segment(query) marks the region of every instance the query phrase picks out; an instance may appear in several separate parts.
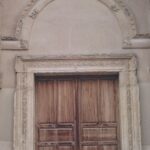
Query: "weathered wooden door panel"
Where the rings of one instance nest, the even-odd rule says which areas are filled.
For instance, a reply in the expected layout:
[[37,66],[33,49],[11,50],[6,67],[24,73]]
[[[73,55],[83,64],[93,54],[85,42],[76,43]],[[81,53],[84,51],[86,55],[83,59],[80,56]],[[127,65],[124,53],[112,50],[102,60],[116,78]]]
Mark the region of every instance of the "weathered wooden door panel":
[[53,78],[48,77],[46,80],[39,78],[36,81],[36,144],[36,150],[118,150],[119,141],[118,130],[119,125],[117,116],[117,80],[113,79],[102,79],[99,77],[83,77],[78,76],[74,77]]
[[57,79],[59,80],[37,80],[36,83],[36,88],[37,92],[36,97],[36,102],[37,110],[36,108],[37,116],[36,120],[37,130],[37,146],[38,144],[37,149],[42,150],[56,150],[54,149],[61,150],[72,150],[74,149],[75,141],[76,122],[75,117],[75,97],[76,99],[75,92],[75,81]]
[[100,90],[99,88],[100,94],[100,99],[99,97],[100,105],[100,121],[103,122],[114,123],[112,122],[116,123],[117,119],[116,116],[117,118],[116,112],[117,108],[116,110],[116,92],[115,81],[111,80],[99,80],[99,84]]
[[[80,147],[84,146],[83,147],[83,149],[88,149],[93,150],[97,149],[108,150],[115,149],[118,147],[116,146],[112,146],[110,145],[115,143],[117,146],[117,129],[117,110],[116,103],[117,105],[116,96],[116,81],[112,80],[102,80],[97,78],[94,78],[90,79],[80,79],[79,82],[79,90],[78,94],[80,113],[79,117],[80,133]],[[107,143],[110,146],[98,146]]]
[[76,91],[75,85],[75,81],[71,81],[67,80],[69,81],[58,80],[57,83],[57,90],[56,88],[57,95],[57,99],[58,103],[57,101],[58,111],[58,115],[57,119],[58,123],[74,123],[75,121],[75,97],[76,99],[75,94],[75,89]]
[[80,116],[79,115],[80,119],[80,122],[83,123],[98,123],[98,106],[97,108],[98,100],[98,94],[99,92],[97,80],[79,80],[78,83],[79,83],[78,88],[79,86],[79,94],[78,92],[79,98],[78,96],[79,100]]
[[54,97],[54,92],[56,87],[56,83],[53,81],[45,82],[41,81],[37,81],[36,84],[36,102],[37,106],[36,104],[37,109],[36,113],[37,113],[36,117],[38,125],[39,124],[49,123],[47,122],[51,123],[56,123],[56,105],[57,103],[56,99],[55,101],[56,97]]

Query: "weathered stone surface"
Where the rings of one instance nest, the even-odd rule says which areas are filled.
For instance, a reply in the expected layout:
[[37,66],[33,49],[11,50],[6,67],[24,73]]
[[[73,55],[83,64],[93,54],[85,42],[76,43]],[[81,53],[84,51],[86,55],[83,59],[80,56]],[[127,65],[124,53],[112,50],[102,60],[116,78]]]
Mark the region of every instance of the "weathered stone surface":
[[[150,113],[149,104],[149,100],[150,94],[149,90],[150,78],[150,49],[145,49],[140,45],[142,49],[122,49],[122,41],[123,37],[121,28],[116,18],[110,10],[106,6],[95,0],[56,0],[39,12],[34,10],[30,15],[29,20],[35,20],[30,33],[29,43],[23,40],[19,41],[16,40],[14,44],[11,39],[3,39],[3,45],[7,50],[0,51],[0,71],[2,74],[2,88],[0,92],[0,105],[2,108],[3,114],[0,113],[0,118],[2,119],[0,122],[0,141],[12,141],[13,123],[12,124],[13,114],[13,91],[15,90],[16,86],[15,59],[17,55],[22,55],[26,56],[29,55],[35,56],[36,55],[42,56],[53,55],[96,55],[105,53],[106,54],[119,54],[134,53],[137,57],[137,72],[138,81],[140,84],[140,97],[142,128],[142,144],[145,145],[142,150],[149,150],[150,140],[150,135],[149,130],[150,122],[148,118]],[[36,2],[36,0],[13,0],[3,0],[2,2],[3,9],[0,9],[3,13],[3,20],[2,27],[0,27],[3,36],[10,37],[14,37],[16,33],[17,22],[20,16],[25,15],[26,9],[31,7],[32,3]],[[150,4],[149,0],[125,0],[126,5],[131,8],[131,12],[135,15],[138,34],[147,34],[150,30]],[[127,39],[126,43],[130,48],[132,43],[139,48],[138,44],[141,42],[141,39],[136,37],[131,44]],[[5,144],[1,143],[0,147],[1,149],[1,145],[7,145],[4,150],[12,150],[12,149],[7,142]],[[118,7],[114,6],[110,8],[117,13]],[[148,42],[147,37],[146,38],[142,36],[142,40],[147,39],[143,42]],[[28,31],[28,26],[26,26],[24,31]],[[26,51],[21,51],[27,48],[29,49]],[[130,14],[127,9],[126,14]],[[6,130],[6,125],[10,129]],[[19,48],[19,52],[15,50]],[[6,111],[10,113],[6,114],[5,115]],[[1,11],[0,15],[2,15]]]

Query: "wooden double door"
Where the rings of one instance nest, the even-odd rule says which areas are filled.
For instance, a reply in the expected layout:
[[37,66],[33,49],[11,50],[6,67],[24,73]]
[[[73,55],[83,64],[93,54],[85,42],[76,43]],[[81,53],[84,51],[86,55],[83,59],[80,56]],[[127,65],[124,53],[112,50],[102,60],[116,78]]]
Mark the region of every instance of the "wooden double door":
[[119,150],[119,130],[117,98],[117,94],[118,90],[117,79],[115,76],[59,76],[57,77],[36,77],[36,142],[36,150]]

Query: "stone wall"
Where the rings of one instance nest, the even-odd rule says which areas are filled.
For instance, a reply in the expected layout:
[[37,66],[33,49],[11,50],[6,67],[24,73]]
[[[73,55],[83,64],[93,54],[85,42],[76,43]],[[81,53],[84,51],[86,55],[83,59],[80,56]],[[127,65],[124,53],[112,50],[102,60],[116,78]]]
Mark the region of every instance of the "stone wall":
[[[150,124],[150,116],[149,118],[150,110],[150,103],[149,99],[150,95],[150,48],[142,46],[136,47],[132,49],[123,49],[123,36],[122,27],[125,25],[121,24],[109,8],[100,2],[96,0],[56,0],[50,3],[45,7],[36,15],[36,13],[31,16],[35,17],[28,41],[29,46],[26,48],[24,44],[21,49],[17,44],[19,40],[22,42],[20,38],[15,37],[17,23],[24,9],[27,5],[32,0],[2,0],[0,6],[1,24],[0,29],[2,38],[0,54],[0,72],[2,73],[0,95],[0,149],[7,150],[12,150],[13,132],[13,107],[15,87],[16,80],[14,64],[15,64],[15,57],[19,55],[85,55],[100,54],[104,53],[108,54],[113,53],[135,53],[138,59],[138,75],[140,90],[141,117],[142,131],[142,140],[143,150],[150,150],[150,132],[149,128]],[[149,37],[144,35],[150,32],[150,1],[146,0],[123,0],[135,17],[137,27],[136,32],[140,34],[139,43],[142,44],[146,41],[149,41]],[[23,27],[26,35],[28,29],[28,25]],[[11,47],[6,49],[5,48],[7,44]],[[10,46],[17,47],[15,50]],[[126,29],[127,32],[131,30]]]

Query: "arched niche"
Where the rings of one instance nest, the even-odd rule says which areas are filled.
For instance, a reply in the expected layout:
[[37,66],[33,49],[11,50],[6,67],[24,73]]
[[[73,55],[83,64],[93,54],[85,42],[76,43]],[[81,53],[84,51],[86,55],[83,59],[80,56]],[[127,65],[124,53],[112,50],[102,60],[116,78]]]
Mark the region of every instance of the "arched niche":
[[[33,24],[35,21],[39,13],[48,5],[52,4],[54,0],[32,0],[27,6],[24,10],[17,24],[15,37],[20,41],[20,47],[24,49],[28,49],[30,36]],[[122,34],[122,38],[123,46],[125,45],[129,45],[130,43],[129,41],[134,37],[136,36],[137,32],[136,23],[133,14],[129,10],[125,4],[120,0],[98,0],[99,2],[104,4],[116,18],[121,29]]]
[[47,6],[38,16],[32,27],[32,29],[29,38],[30,38],[29,49],[30,47],[29,53],[40,54],[47,54],[51,53],[51,55],[64,54],[90,54],[112,52],[116,51],[120,51],[122,44],[122,35],[121,30],[115,17],[109,10],[106,6],[100,3],[96,0],[90,1],[92,0],[60,0],[62,1],[56,0],[52,4]]

